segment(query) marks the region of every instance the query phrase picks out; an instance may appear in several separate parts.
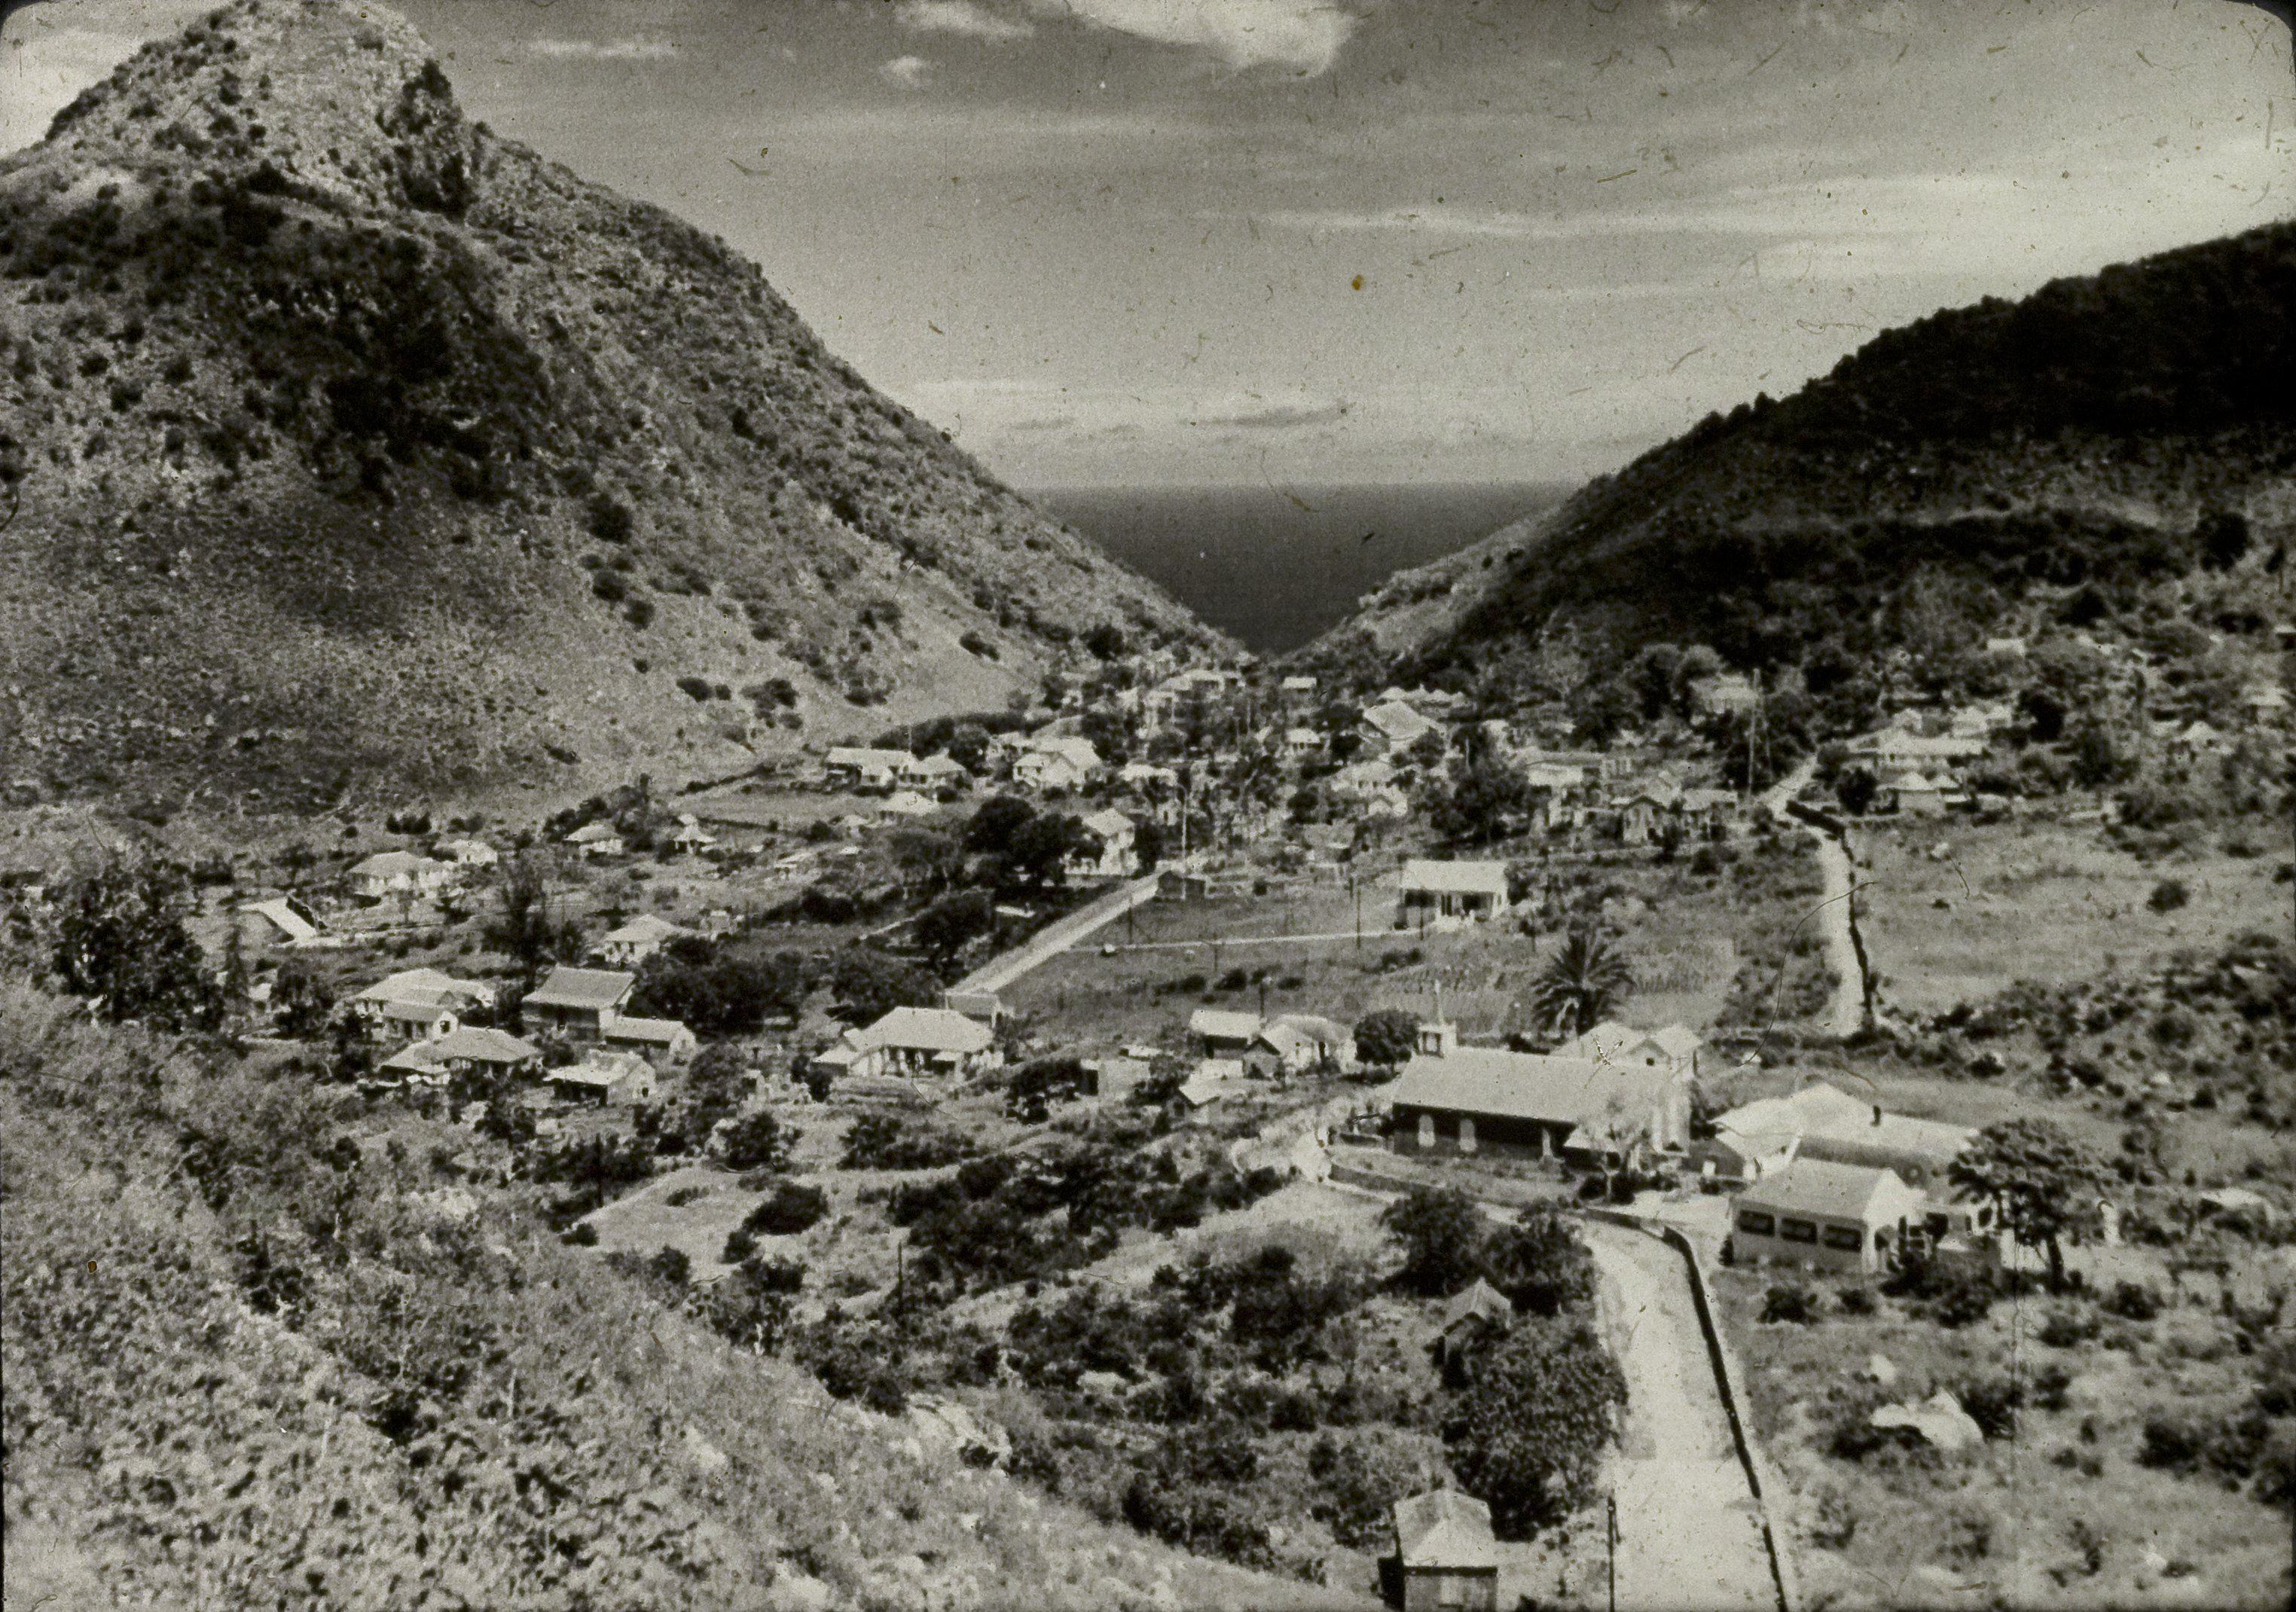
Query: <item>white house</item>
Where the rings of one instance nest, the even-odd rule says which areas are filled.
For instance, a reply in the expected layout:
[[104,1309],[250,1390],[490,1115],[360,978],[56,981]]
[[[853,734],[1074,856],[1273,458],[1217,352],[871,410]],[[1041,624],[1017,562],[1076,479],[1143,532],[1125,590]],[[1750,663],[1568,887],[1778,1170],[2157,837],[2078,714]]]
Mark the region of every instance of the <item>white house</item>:
[[691,933],[682,927],[652,914],[641,914],[605,935],[598,944],[597,953],[603,960],[619,968],[635,968],[656,953],[667,942]]
[[428,894],[443,888],[454,881],[455,871],[454,865],[406,851],[395,850],[374,854],[356,863],[348,872],[355,895],[374,900],[394,894]]
[[584,857],[620,855],[625,848],[624,841],[611,824],[605,822],[590,822],[578,828],[565,837],[564,841]]
[[1415,858],[1405,862],[1399,879],[1400,902],[1397,927],[1433,921],[1480,921],[1500,915],[1508,906],[1506,864],[1496,861],[1439,861]]
[[1067,863],[1067,872],[1073,878],[1120,878],[1131,870],[1135,863],[1136,831],[1131,820],[1121,812],[1108,807],[1082,818],[1082,826],[1098,839],[1101,848],[1097,857],[1072,857]]
[[689,817],[683,820],[671,839],[672,846],[678,853],[692,855],[701,855],[718,847],[718,840],[693,819]]
[[861,1078],[890,1076],[925,1076],[957,1081],[997,1065],[993,1034],[988,1027],[950,1009],[896,1007],[865,1028],[846,1032],[841,1045],[823,1055],[818,1061]]
[[1423,737],[1440,732],[1440,727],[1399,700],[1374,705],[1362,713],[1362,734],[1366,751],[1398,753],[1407,750]]
[[1423,1026],[1422,1049],[1386,1093],[1391,1115],[1390,1144],[1398,1151],[1513,1152],[1551,1157],[1558,1151],[1598,1158],[1631,1157],[1645,1149],[1677,1150],[1688,1141],[1692,1079],[1686,1072],[1457,1044],[1455,1027],[1440,1023]]
[[854,787],[891,789],[906,771],[917,765],[917,758],[906,749],[891,749],[861,747],[834,747],[827,751],[824,761],[831,781]]
[[1077,788],[1095,775],[1102,765],[1096,749],[1086,740],[1075,736],[1046,737],[1032,736],[1013,763],[1013,778],[1025,786],[1047,790]]
[[1926,1196],[1886,1167],[1826,1162],[1802,1158],[1746,1189],[1732,1201],[1730,1251],[1734,1259],[1838,1271],[1874,1272],[1924,1223],[1929,1207]]
[[445,842],[439,848],[447,860],[462,868],[480,868],[496,865],[500,860],[499,853],[488,842],[474,839],[463,839]]
[[1636,1067],[1696,1075],[1699,1052],[1705,1043],[1702,1037],[1678,1023],[1652,1032],[1636,1029],[1614,1020],[1606,1020],[1554,1049],[1554,1056],[1584,1060],[1620,1067]]
[[1894,770],[1931,766],[1982,757],[1988,747],[1985,738],[1968,734],[1923,735],[1898,727],[1885,728],[1850,741],[1846,748],[1849,758],[1879,768]]
[[912,787],[922,790],[933,791],[953,787],[961,788],[971,783],[971,773],[964,765],[947,754],[939,754],[919,760],[903,774],[903,781]]

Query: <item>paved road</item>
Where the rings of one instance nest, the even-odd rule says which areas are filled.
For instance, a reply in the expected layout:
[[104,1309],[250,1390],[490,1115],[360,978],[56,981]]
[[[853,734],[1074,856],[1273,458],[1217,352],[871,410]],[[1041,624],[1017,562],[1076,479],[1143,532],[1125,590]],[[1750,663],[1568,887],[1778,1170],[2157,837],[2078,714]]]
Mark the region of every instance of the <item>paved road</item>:
[[1734,1451],[1680,1255],[1643,1232],[1589,1221],[1583,1231],[1601,1273],[1605,1330],[1624,1341],[1618,1354],[1630,1393],[1620,1452],[1612,1461],[1612,1486],[1618,1507],[1617,1605],[1627,1609],[1775,1608],[1779,1602],[1754,1499]]
[[1855,1035],[1865,1023],[1865,979],[1850,924],[1854,873],[1847,851],[1835,837],[1791,816],[1785,805],[1814,775],[1815,761],[1806,761],[1767,792],[1764,804],[1782,824],[1800,829],[1814,839],[1824,881],[1822,902],[1812,915],[1820,927],[1827,963],[1837,983],[1824,1016],[1825,1031],[1840,1038]]
[[1137,906],[1153,899],[1159,885],[1158,876],[1152,873],[1116,887],[1085,907],[1064,917],[1013,950],[990,961],[950,988],[952,993],[991,993],[1001,991],[1029,972],[1107,927]]

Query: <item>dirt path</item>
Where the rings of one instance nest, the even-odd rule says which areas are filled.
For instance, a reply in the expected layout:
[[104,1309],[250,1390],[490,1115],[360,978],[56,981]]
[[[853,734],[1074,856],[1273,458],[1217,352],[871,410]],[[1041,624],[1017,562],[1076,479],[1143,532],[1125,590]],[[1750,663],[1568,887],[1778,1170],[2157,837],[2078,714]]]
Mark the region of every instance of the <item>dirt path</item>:
[[1807,760],[1767,791],[1764,802],[1773,816],[1786,826],[1800,829],[1813,839],[1823,878],[1823,896],[1812,916],[1819,926],[1828,966],[1837,983],[1822,1020],[1826,1032],[1837,1037],[1849,1037],[1864,1027],[1866,994],[1864,971],[1851,928],[1854,873],[1847,850],[1838,839],[1789,814],[1786,805],[1814,774],[1816,762]]
[[1603,1279],[1601,1295],[1605,1330],[1614,1338],[1629,1391],[1628,1414],[1611,1477],[1618,1510],[1617,1604],[1624,1608],[1775,1608],[1778,1602],[1755,1502],[1735,1453],[1679,1254],[1642,1232],[1590,1221],[1582,1228]]

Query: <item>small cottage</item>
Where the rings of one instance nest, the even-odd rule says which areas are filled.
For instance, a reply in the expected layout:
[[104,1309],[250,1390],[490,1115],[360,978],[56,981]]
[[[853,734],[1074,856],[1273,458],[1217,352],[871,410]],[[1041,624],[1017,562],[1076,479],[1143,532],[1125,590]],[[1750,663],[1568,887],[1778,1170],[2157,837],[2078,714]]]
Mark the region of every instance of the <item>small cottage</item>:
[[1924,1229],[1928,1203],[1924,1194],[1886,1168],[1822,1161],[1803,1157],[1746,1189],[1732,1201],[1729,1253],[1735,1261],[1784,1264],[1838,1272],[1872,1272],[1883,1267],[1899,1246]]
[[1395,1551],[1379,1562],[1382,1597],[1400,1612],[1496,1612],[1499,1556],[1488,1503],[1460,1492],[1445,1488],[1398,1502],[1393,1510]]

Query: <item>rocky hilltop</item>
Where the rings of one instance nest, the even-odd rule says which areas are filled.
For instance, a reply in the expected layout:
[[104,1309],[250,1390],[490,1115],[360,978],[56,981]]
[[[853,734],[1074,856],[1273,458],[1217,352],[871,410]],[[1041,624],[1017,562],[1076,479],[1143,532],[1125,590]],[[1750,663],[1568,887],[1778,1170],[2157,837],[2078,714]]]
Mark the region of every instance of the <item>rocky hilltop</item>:
[[1788,398],[1741,405],[1589,485],[1560,509],[1433,565],[1399,575],[1305,658],[1387,675],[1466,677],[1517,666],[1541,644],[1567,637],[1592,676],[1616,667],[1647,642],[1706,643],[1742,668],[1866,662],[1896,649],[1931,650],[2134,610],[2142,597],[2206,570],[2223,582],[2162,602],[2255,632],[2254,605],[2277,595],[2284,544],[2296,510],[2296,224],[2283,223],[2048,285],[2016,304],[1993,299],[1885,332]]
[[44,143],[0,163],[0,781],[16,799],[131,796],[162,806],[324,805],[353,788],[450,794],[510,780],[570,784],[630,773],[718,770],[796,736],[938,710],[994,706],[1103,626],[1135,642],[1209,637],[1180,607],[1013,493],[827,350],[749,261],[664,212],[592,184],[465,118],[422,39],[385,10],[323,0],[243,0],[138,54],[62,112]]

